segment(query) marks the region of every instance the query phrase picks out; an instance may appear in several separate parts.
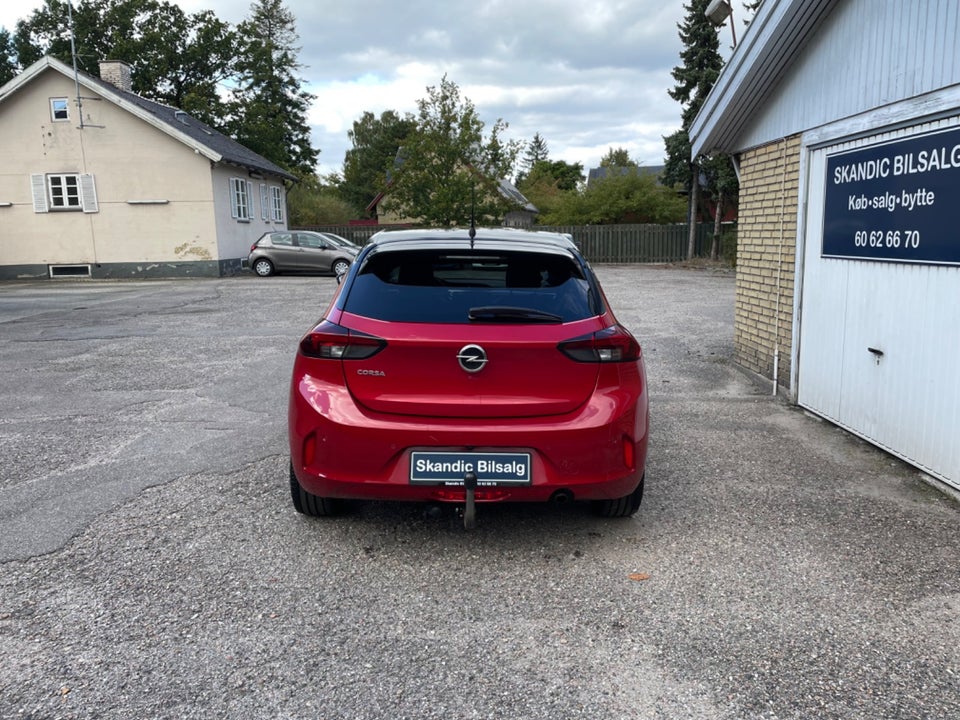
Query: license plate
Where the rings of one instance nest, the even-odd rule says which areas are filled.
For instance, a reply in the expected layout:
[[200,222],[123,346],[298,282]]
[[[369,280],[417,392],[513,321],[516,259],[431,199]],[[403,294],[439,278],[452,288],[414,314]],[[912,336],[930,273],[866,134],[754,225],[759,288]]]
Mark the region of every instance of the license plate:
[[410,483],[415,484],[429,484],[462,485],[466,474],[472,472],[477,476],[478,486],[483,487],[511,485],[529,485],[531,481],[531,461],[529,453],[492,453],[420,452],[411,453],[410,474]]

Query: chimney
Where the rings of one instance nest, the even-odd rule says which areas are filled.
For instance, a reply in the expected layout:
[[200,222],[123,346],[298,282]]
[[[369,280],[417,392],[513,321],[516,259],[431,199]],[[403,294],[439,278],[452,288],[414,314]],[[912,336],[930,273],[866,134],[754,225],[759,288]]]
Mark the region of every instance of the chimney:
[[100,76],[102,80],[111,84],[124,91],[132,92],[131,66],[125,62],[117,60],[106,60],[99,63]]

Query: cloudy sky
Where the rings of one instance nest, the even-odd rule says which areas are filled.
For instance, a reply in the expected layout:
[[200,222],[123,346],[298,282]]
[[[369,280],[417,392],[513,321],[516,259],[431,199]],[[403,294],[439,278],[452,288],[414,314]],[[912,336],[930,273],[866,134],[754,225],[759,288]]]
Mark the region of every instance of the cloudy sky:
[[[632,158],[646,165],[661,165],[664,153],[662,137],[679,128],[681,107],[666,94],[673,82],[669,71],[679,63],[680,43],[676,24],[684,18],[683,0],[285,0],[297,21],[305,86],[316,98],[309,114],[315,146],[321,148],[320,172],[339,170],[350,143],[346,133],[363,111],[413,112],[429,86],[438,85],[445,73],[473,103],[488,128],[499,117],[509,124],[508,137],[527,142],[538,132],[545,138],[551,158],[595,167],[609,147],[626,147]],[[210,8],[223,20],[236,24],[249,14],[250,3],[239,0],[175,0],[188,12]],[[12,31],[17,20],[28,16],[43,0],[1,0],[0,24]],[[723,54],[729,53],[730,34],[725,27],[720,37]],[[734,7],[742,16],[744,11],[738,1]]]

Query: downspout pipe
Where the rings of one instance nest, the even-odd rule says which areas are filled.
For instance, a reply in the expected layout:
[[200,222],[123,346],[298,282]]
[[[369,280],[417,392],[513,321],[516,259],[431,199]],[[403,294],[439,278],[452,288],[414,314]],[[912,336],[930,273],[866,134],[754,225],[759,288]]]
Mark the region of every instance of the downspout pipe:
[[773,364],[772,395],[776,397],[778,390],[779,362],[780,307],[781,297],[781,282],[783,266],[783,246],[785,233],[784,226],[786,169],[786,157],[787,141],[785,137],[781,141],[782,152],[781,157],[781,186],[780,193],[781,197],[780,210],[779,235],[776,288],[774,348],[773,349]]

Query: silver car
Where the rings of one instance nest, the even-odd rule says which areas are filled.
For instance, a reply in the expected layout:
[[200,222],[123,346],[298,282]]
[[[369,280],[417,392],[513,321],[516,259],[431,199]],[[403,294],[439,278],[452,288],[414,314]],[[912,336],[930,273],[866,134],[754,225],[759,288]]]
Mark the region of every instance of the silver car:
[[357,244],[341,236],[328,232],[320,232],[319,234],[342,246],[354,248],[358,253],[362,246],[362,245]]
[[355,248],[342,245],[333,241],[321,233],[305,231],[275,231],[266,233],[253,244],[248,259],[248,265],[258,276],[265,277],[282,272],[318,272],[331,273],[338,276],[345,274],[359,251]]

